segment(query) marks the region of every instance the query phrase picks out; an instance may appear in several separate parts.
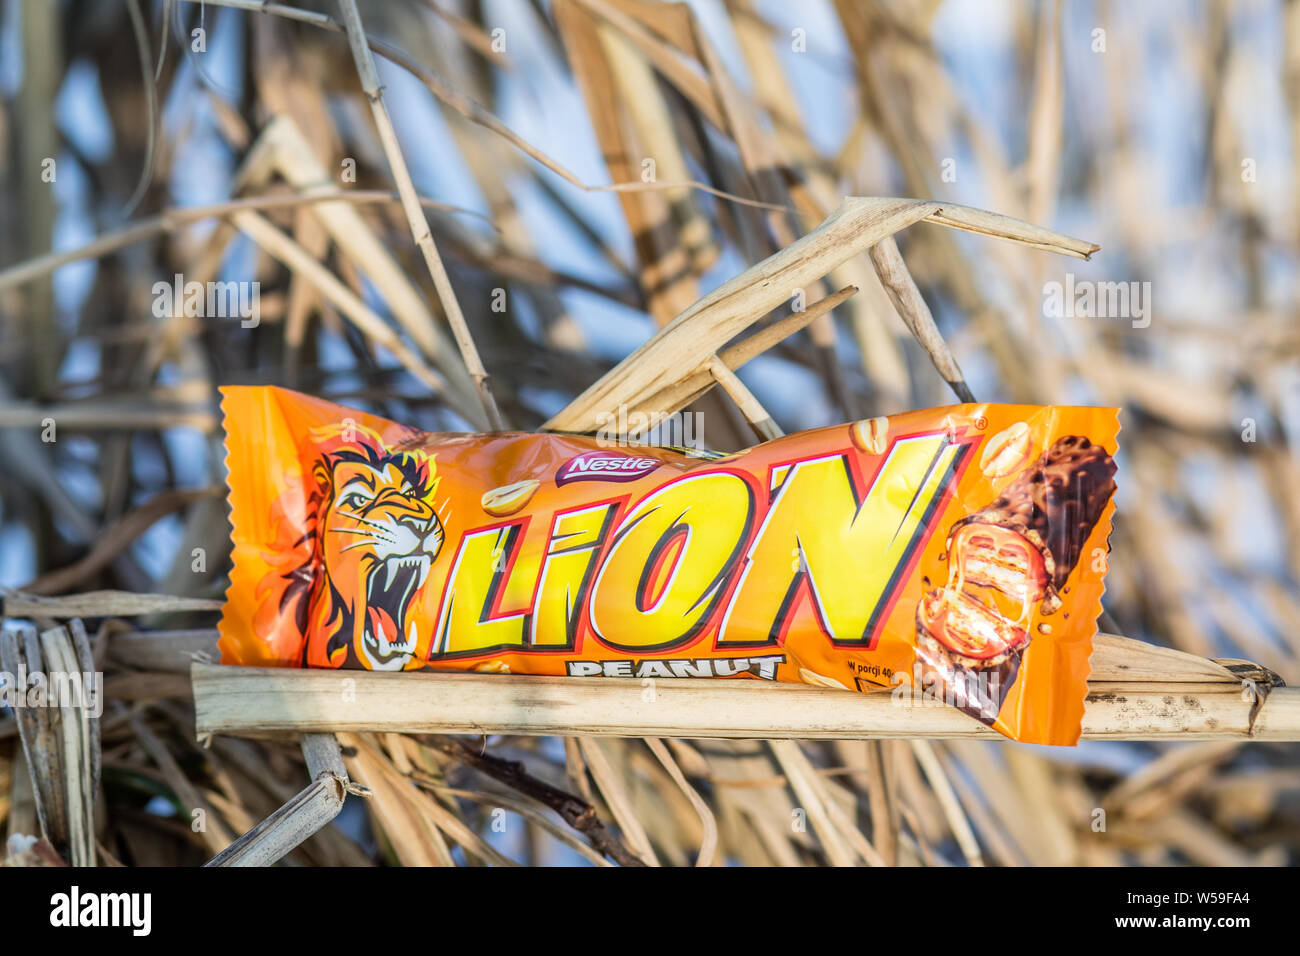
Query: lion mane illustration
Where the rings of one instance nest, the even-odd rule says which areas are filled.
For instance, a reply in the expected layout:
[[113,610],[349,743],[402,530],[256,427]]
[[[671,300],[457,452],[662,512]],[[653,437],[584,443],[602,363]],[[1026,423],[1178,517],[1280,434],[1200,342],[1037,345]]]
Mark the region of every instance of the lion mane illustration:
[[343,667],[398,671],[414,658],[420,637],[414,611],[444,541],[444,529],[433,503],[439,481],[432,456],[386,450],[376,434],[350,424],[344,431],[353,439],[319,455],[313,466],[306,500],[307,526],[297,549],[306,559],[282,575],[286,586],[278,602],[282,613],[291,613],[303,640],[303,665],[313,667]]

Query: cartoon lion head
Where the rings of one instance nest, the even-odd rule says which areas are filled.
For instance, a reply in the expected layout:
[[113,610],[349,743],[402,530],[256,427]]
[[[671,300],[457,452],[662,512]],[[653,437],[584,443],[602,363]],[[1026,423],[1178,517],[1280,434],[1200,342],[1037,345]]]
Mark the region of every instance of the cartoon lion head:
[[281,609],[294,602],[298,628],[305,637],[304,663],[309,666],[358,667],[375,670],[401,670],[415,653],[420,636],[413,611],[442,545],[445,532],[432,503],[438,485],[432,458],[407,452],[387,452],[379,442],[357,440],[322,455],[314,464],[309,507],[312,513],[310,560],[286,575],[290,582],[281,602]]

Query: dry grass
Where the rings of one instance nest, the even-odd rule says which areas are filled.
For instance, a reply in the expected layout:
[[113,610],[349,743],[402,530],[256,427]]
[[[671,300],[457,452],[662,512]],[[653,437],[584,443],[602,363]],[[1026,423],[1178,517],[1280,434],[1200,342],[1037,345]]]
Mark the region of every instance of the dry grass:
[[[4,546],[28,541],[36,570],[3,611],[47,629],[71,617],[91,622],[86,651],[107,677],[99,726],[51,728],[36,758],[23,752],[15,718],[0,716],[0,821],[12,834],[37,832],[38,801],[62,821],[51,835],[66,853],[104,865],[202,863],[276,812],[277,837],[350,806],[365,818],[325,828],[286,856],[290,864],[536,864],[563,860],[631,864],[1285,864],[1300,860],[1300,775],[1295,744],[1107,742],[1064,754],[975,740],[757,740],[340,734],[341,755],[291,742],[218,737],[199,747],[188,667],[206,654],[229,551],[215,433],[215,386],[235,382],[283,383],[434,430],[501,425],[587,430],[609,408],[703,411],[710,445],[729,450],[790,428],[950,402],[952,395],[1041,403],[1077,401],[1125,407],[1121,493],[1108,585],[1110,628],[1204,658],[1244,658],[1300,682],[1300,467],[1294,443],[1297,354],[1294,292],[1271,277],[1298,267],[1295,177],[1270,166],[1241,102],[1268,80],[1235,5],[1208,3],[1191,22],[1165,23],[1203,142],[1191,203],[1168,201],[1169,164],[1146,137],[1154,101],[1141,19],[1123,4],[1099,8],[1109,49],[1087,53],[1091,29],[1066,4],[1010,5],[1000,82],[1013,116],[977,104],[935,38],[952,4],[837,0],[792,58],[790,14],[748,0],[687,4],[592,0],[510,5],[504,50],[494,40],[496,6],[447,1],[283,4],[206,0],[207,53],[195,53],[126,5],[22,4],[23,82],[0,107],[0,443]],[[1043,285],[1077,268],[1080,279],[1153,279],[1157,308],[1151,325],[1044,316]],[[229,277],[231,267],[262,283],[261,324],[151,312],[154,282]],[[531,142],[503,120],[550,75],[571,87],[565,119],[600,156]],[[97,76],[114,150],[96,156],[56,121],[54,102],[71,63]],[[1300,16],[1294,4],[1270,15],[1285,52],[1274,81],[1286,94],[1274,123],[1300,149]],[[48,156],[78,188],[95,240],[51,251],[62,202],[40,175]],[[71,780],[56,761],[98,743],[102,799],[86,802],[88,781],[33,793],[28,759],[44,784]],[[805,71],[849,100],[849,123],[827,138]],[[185,176],[197,150],[229,192],[197,208]],[[167,23],[183,39],[200,23],[198,3],[167,2]],[[96,264],[84,299],[56,294],[75,261]],[[455,165],[467,188],[445,203],[419,193]],[[178,486],[197,436],[208,443],[204,479]],[[609,332],[646,341],[626,362],[609,361]],[[552,231],[585,249],[580,264],[556,251]],[[1243,157],[1260,159],[1258,179],[1243,181]],[[648,316],[660,334],[642,335],[631,314]],[[356,182],[339,181],[343,160],[355,161]],[[770,382],[798,382],[799,402]],[[790,311],[796,288],[810,308]]]

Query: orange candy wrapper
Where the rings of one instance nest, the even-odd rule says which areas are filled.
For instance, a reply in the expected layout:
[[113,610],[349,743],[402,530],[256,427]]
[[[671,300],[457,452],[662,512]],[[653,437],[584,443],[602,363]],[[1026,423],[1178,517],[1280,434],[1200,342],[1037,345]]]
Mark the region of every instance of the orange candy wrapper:
[[1117,418],[1115,409],[966,404],[805,431],[728,455],[655,447],[624,447],[573,434],[429,433],[277,387],[223,388],[235,564],[220,627],[223,664],[292,667],[469,670],[522,674],[647,678],[738,677],[892,693],[904,705],[946,701],[1015,740],[1072,745],[1079,736],[1113,511]]

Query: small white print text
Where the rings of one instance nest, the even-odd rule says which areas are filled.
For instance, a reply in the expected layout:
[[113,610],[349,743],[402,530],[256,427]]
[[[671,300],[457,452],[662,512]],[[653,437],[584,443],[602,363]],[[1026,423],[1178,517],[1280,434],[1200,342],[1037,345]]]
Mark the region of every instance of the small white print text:
[[603,661],[572,661],[567,664],[568,675],[582,677],[666,678],[688,678],[729,677],[748,672],[766,680],[775,680],[777,666],[785,660],[784,654],[771,656],[726,658],[615,660]]

